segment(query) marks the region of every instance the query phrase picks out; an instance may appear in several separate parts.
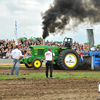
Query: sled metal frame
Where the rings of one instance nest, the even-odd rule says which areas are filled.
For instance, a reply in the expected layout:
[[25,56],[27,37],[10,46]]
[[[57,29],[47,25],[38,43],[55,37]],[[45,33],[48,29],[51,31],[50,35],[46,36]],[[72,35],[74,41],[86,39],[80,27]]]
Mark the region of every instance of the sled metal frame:
[[94,67],[98,67],[99,66],[100,68],[100,51],[92,51],[91,53],[90,51],[91,61],[91,70],[95,69],[94,68]]

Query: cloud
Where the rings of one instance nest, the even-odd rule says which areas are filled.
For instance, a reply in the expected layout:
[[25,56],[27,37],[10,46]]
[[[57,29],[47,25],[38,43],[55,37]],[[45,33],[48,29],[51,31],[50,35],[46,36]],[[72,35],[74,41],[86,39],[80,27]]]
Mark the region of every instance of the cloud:
[[[14,29],[14,25],[16,20],[18,24],[17,30],[18,28],[17,34],[18,32],[18,37],[21,37],[26,36],[28,38],[32,36],[33,37],[42,37],[42,31],[43,33],[42,26],[42,20],[41,13],[43,13],[48,9],[50,5],[53,1],[54,0],[0,0],[0,39],[13,39],[15,38]],[[79,43],[83,43],[87,41],[86,30],[87,25],[80,25],[77,29],[77,31],[65,31],[65,34],[61,36],[59,32],[59,34],[55,36],[51,35],[45,39],[52,40],[56,40],[63,41],[64,37],[72,37],[74,42],[74,40],[81,42]],[[99,43],[99,34],[100,28],[99,30],[99,25],[96,25],[95,30],[95,39],[96,43]],[[24,34],[25,32],[26,34],[26,35]]]
[[44,0],[43,1],[39,0],[8,0],[10,1],[6,0],[0,0],[0,14],[1,12],[0,17],[0,35],[3,35],[0,38],[2,39],[6,38],[10,39],[14,39],[15,38],[14,31],[14,25],[16,20],[18,24],[18,30],[17,34],[18,32],[18,37],[23,36],[25,35],[22,33],[26,33],[28,37],[35,36],[37,37],[38,36],[42,37],[42,21],[41,12],[43,12],[47,9],[48,9],[50,2],[54,1],[53,0],[49,0],[49,4],[48,1]]
[[18,3],[12,2],[8,2],[7,1],[6,6],[10,12],[20,11],[24,11],[27,10],[27,9],[19,5],[16,4]]

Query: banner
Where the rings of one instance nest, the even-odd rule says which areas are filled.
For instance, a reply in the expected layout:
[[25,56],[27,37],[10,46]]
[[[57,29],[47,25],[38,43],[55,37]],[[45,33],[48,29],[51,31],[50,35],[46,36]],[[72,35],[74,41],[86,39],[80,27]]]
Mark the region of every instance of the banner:
[[15,34],[15,44],[18,45],[18,41],[17,32],[17,21],[15,21],[15,32],[14,30]]

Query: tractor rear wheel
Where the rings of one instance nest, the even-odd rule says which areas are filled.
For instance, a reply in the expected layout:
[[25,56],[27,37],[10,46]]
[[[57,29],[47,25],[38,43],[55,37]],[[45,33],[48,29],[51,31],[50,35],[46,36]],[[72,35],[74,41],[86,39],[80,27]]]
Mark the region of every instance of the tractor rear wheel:
[[37,58],[33,60],[32,63],[32,67],[35,69],[39,69],[42,65],[42,61],[38,58]]
[[28,68],[32,68],[32,63],[27,62],[29,63],[25,64],[26,67]]
[[58,61],[59,65],[60,68],[66,70],[72,70],[77,68],[80,63],[80,59],[79,56],[76,51],[75,51],[71,49],[67,49],[67,50],[62,51],[59,55]]

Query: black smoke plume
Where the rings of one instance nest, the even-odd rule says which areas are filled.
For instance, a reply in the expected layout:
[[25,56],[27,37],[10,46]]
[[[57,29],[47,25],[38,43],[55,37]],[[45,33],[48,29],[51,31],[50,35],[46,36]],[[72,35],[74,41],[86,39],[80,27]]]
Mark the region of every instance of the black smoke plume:
[[[43,35],[42,35],[44,39],[48,36],[49,36],[49,33],[54,33],[52,34],[59,32],[63,32],[63,31],[67,29],[68,30],[70,30],[76,27],[80,24],[86,22],[90,22],[94,24],[99,23],[100,21],[100,0],[54,0],[53,4],[51,4],[50,8],[43,14],[42,15],[43,23],[42,21],[43,27]],[[71,21],[73,22],[71,26],[69,26],[70,22]],[[60,33],[62,34],[64,33]],[[70,27],[67,27],[68,26]]]

